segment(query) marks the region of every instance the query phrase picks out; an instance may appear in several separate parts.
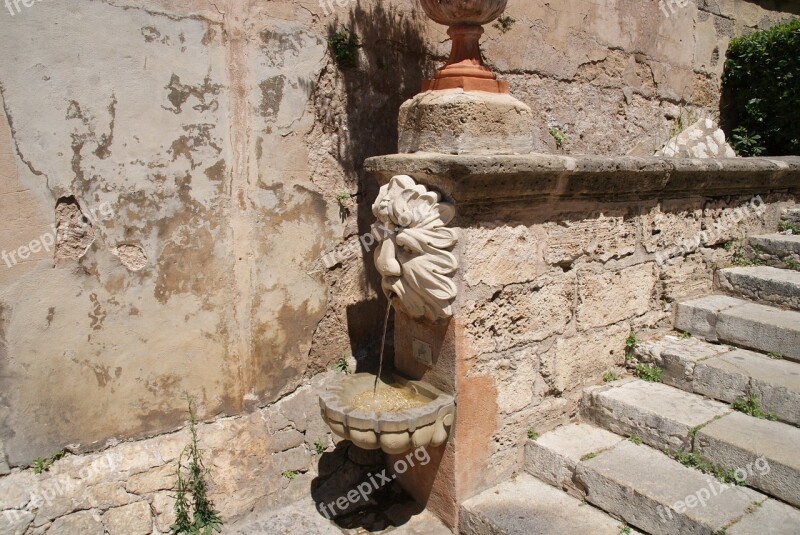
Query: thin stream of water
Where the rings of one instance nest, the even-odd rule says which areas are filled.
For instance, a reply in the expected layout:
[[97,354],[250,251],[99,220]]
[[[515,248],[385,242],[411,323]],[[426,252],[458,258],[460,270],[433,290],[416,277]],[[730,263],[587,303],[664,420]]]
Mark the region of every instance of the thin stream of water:
[[388,329],[388,324],[392,307],[390,298],[385,318],[383,335],[380,356],[379,368],[378,373],[375,379],[374,387],[373,392],[373,398],[377,398],[377,390],[379,381],[382,373],[386,340],[387,333]]

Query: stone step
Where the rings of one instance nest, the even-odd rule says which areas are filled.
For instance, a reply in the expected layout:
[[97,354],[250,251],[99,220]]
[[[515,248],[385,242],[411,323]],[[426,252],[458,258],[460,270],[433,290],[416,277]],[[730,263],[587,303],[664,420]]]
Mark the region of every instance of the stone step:
[[[759,522],[776,529],[761,533],[796,533],[797,511],[790,506],[770,500],[762,494],[751,489],[727,485],[697,470],[683,466],[664,454],[645,445],[639,445],[603,430],[586,424],[569,424],[526,444],[526,469],[532,474],[550,481],[561,487],[566,479],[570,489],[580,491],[585,500],[644,532],[658,534],[716,534],[725,529],[729,533],[746,533],[750,526]],[[765,519],[762,506],[771,516]],[[573,531],[569,533],[592,533]]]
[[773,234],[754,236],[749,239],[750,246],[759,260],[769,265],[788,268],[796,270],[800,270],[800,235]]
[[607,514],[568,495],[527,474],[520,474],[511,480],[502,483],[464,502],[460,507],[459,522],[459,533],[463,535],[551,535],[576,534],[619,535],[624,527],[624,523],[611,517]]
[[739,412],[734,412],[701,428],[696,435],[695,449],[703,459],[716,466],[734,470],[742,470],[747,474],[746,484],[787,502],[795,506],[800,506],[800,455],[797,450],[800,445],[800,429],[778,422],[754,418]]
[[791,360],[800,361],[800,312],[780,309],[724,295],[712,295],[678,304],[675,323],[675,328],[712,341],[718,341],[746,348],[775,354]]
[[795,425],[800,425],[800,364],[742,349],[732,349],[728,346],[708,343],[696,338],[682,339],[669,335],[658,340],[644,343],[635,350],[639,359],[656,365],[662,369],[662,382],[667,385],[729,403],[753,394],[758,397],[764,412],[776,414],[779,420]]
[[[633,381],[586,389],[584,412],[594,423],[622,436],[636,436],[643,442],[659,450],[697,452],[701,458],[715,466],[732,470],[748,469],[747,484],[794,505],[800,505],[800,456],[796,453],[800,440],[800,429],[787,424],[760,419],[736,412],[726,405],[658,383]],[[752,473],[752,466],[760,457],[772,468],[765,473]]]
[[722,269],[717,272],[719,289],[724,292],[750,299],[796,310],[800,310],[800,271],[796,271],[766,266],[759,266],[755,267],[738,267]]
[[583,414],[593,423],[621,436],[637,436],[645,443],[659,450],[691,452],[694,430],[733,411],[728,405],[701,397],[660,383],[651,383],[640,380],[622,381],[608,385],[587,388],[584,393]]

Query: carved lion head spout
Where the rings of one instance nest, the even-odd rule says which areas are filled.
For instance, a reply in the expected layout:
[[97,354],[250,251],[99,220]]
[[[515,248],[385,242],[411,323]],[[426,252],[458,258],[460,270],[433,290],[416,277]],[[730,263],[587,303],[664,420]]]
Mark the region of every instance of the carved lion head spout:
[[375,259],[376,266],[382,277],[382,288],[393,305],[415,319],[424,318],[433,322],[452,316],[452,303],[456,296],[457,289],[452,277],[458,268],[458,261],[451,251],[457,243],[456,230],[445,227],[455,217],[455,207],[452,203],[441,202],[441,195],[418,184],[409,176],[401,175],[392,178],[390,182],[381,188],[379,195],[373,206],[373,212],[378,220],[372,227],[373,235],[379,243]]

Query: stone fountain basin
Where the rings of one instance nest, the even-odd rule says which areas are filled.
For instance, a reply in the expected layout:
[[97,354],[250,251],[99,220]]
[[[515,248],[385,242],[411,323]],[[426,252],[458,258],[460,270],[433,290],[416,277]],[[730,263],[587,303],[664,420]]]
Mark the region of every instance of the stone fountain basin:
[[336,435],[352,442],[357,446],[366,450],[380,449],[389,454],[397,454],[421,447],[438,446],[446,442],[454,417],[455,405],[453,397],[424,382],[410,380],[396,375],[391,385],[410,389],[430,400],[426,405],[397,412],[378,412],[352,407],[352,401],[355,396],[373,390],[375,375],[362,373],[341,376],[330,382],[320,396],[320,403],[322,418]]

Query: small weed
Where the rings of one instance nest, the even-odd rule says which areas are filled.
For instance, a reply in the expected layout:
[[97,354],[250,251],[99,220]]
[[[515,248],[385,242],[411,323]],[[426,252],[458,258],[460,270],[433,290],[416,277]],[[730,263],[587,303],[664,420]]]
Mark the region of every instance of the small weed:
[[603,377],[603,381],[607,383],[615,381],[619,378],[615,372],[611,371],[608,371],[604,373]]
[[635,349],[639,346],[639,341],[635,332],[631,331],[625,341],[625,355],[627,361],[633,360],[634,356]]
[[726,535],[727,531],[726,532],[726,528],[721,528],[713,533],[712,535]]
[[352,197],[352,195],[348,192],[339,192],[336,196],[337,201],[340,206],[344,206]]
[[779,224],[779,232],[785,232],[790,231],[791,233],[796,235],[800,235],[800,226],[785,220],[781,220]]
[[632,532],[630,527],[628,526],[620,526],[620,535],[630,535]]
[[635,434],[628,436],[628,440],[638,446],[642,444],[642,438],[639,436]]
[[287,470],[282,473],[282,477],[283,477],[290,481],[296,479],[296,478],[298,474],[296,471],[291,470]]
[[348,68],[355,67],[358,59],[358,52],[357,50],[360,45],[360,40],[358,35],[345,28],[342,28],[328,37],[328,43],[335,59],[340,68]]
[[731,262],[736,266],[743,267],[755,266],[762,265],[763,262],[758,258],[752,259],[748,257],[743,247],[739,245],[735,250],[733,254]]
[[734,244],[733,241],[728,241],[723,244],[723,246],[724,250],[730,252],[734,249],[733,248]]
[[47,458],[37,458],[32,461],[32,467],[34,474],[40,475],[44,472],[48,472],[53,463],[61,459],[68,453],[64,450],[60,450],[60,451]]
[[641,363],[636,365],[634,371],[637,377],[648,382],[659,383],[662,381],[662,369],[654,365],[647,363]]
[[791,269],[795,270],[799,268],[800,267],[800,263],[796,260],[792,258],[785,258],[783,261],[786,266]]
[[681,340],[686,340],[691,338],[691,333],[687,332],[679,332],[678,334],[678,338]]
[[756,418],[771,420],[777,420],[777,416],[773,413],[766,413],[762,410],[758,396],[754,394],[750,394],[747,398],[742,399],[738,399],[732,403],[731,407],[735,410]]
[[534,440],[534,441],[538,439],[539,435],[534,429],[529,429],[527,432],[527,436],[530,440]]
[[335,372],[339,373],[350,374],[351,371],[348,362],[347,357],[342,356],[335,362],[332,368]]
[[[203,459],[203,453],[200,449],[197,428],[197,421],[195,417],[192,398],[186,393],[186,399],[188,406],[189,420],[190,442],[179,455],[176,471],[175,503],[174,508],[176,519],[170,530],[173,535],[184,534],[195,534],[210,535],[212,531],[221,532],[223,524],[218,511],[214,508],[214,504],[208,497],[208,483],[205,476],[210,472],[205,466]],[[188,498],[191,494],[191,504]]]
[[766,355],[771,359],[778,360],[782,360],[784,359],[784,355],[780,353],[776,352],[770,352]]
[[597,453],[595,452],[591,452],[586,454],[579,459],[582,461],[587,461],[592,459],[596,457],[597,455]]
[[500,30],[504,34],[509,31],[516,21],[513,17],[504,15],[497,19],[496,24],[495,22],[494,27]]
[[317,438],[314,443],[315,450],[318,455],[324,454],[325,448],[320,438]]
[[552,136],[555,141],[557,149],[562,150],[566,139],[566,134],[558,128],[552,126],[549,130],[550,135]]
[[[732,483],[738,485],[745,483],[735,477],[735,470],[721,468],[705,461],[701,458],[697,452],[683,453],[685,452],[677,452],[671,455],[674,459],[685,466],[697,469],[704,473],[709,474],[726,483]],[[669,455],[669,451],[665,452]]]

